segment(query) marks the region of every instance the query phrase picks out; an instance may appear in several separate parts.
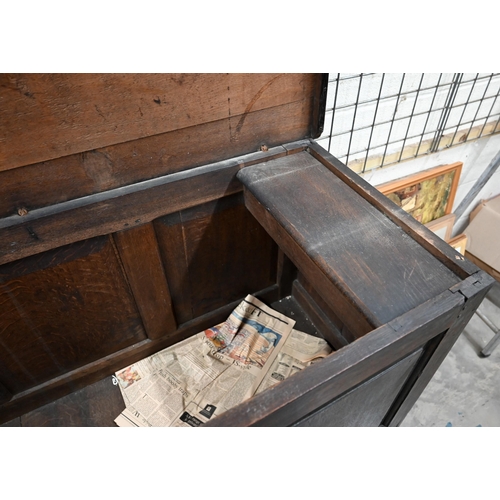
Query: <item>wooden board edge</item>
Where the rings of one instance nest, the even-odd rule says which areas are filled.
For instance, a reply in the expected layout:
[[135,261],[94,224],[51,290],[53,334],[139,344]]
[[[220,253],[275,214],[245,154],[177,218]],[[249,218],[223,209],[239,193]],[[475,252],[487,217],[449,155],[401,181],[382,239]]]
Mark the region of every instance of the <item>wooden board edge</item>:
[[376,208],[385,215],[424,248],[461,279],[465,279],[477,272],[478,268],[456,252],[444,241],[402,209],[395,204],[369,183],[351,170],[327,151],[312,140],[311,145],[308,149],[309,153]]

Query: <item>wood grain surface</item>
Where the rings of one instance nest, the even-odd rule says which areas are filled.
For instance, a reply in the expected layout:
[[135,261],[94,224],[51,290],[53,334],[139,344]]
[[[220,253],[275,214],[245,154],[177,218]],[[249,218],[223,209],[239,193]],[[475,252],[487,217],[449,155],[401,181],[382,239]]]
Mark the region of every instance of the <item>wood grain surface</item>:
[[230,140],[229,118],[143,138],[32,164],[23,167],[0,172],[0,217],[15,215],[23,209],[29,212],[39,208],[124,186],[234,157],[259,151],[263,144],[269,149],[309,135],[309,100],[287,104],[276,108],[260,110],[249,114],[236,142]]
[[296,424],[297,426],[310,427],[378,427],[382,422],[387,412],[391,406],[396,396],[407,379],[423,350],[420,349],[395,364],[376,376],[370,379],[338,399],[314,412]]
[[482,270],[477,273],[452,288],[452,292],[458,296],[462,295],[466,300],[455,321],[440,339],[433,352],[426,362],[425,366],[420,368],[413,376],[411,383],[390,414],[386,417],[388,426],[399,426],[409,411],[418,399],[450,351],[474,313],[481,303],[493,284],[494,279]]
[[238,176],[247,189],[246,195],[247,205],[253,214],[286,252],[305,276],[324,294],[334,298],[341,321],[358,337],[373,328],[384,324],[458,283],[460,279],[384,215],[305,151],[241,170]]
[[71,394],[23,415],[19,418],[21,427],[116,427],[114,420],[125,407],[119,388],[112,383],[111,377],[107,377],[102,380],[77,391]]
[[322,337],[326,339],[333,348],[337,350],[349,344],[348,342],[341,333],[341,328],[338,327],[337,324],[333,323],[326,313],[317,303],[306,289],[301,285],[300,281],[296,280],[293,285],[292,297],[294,298],[314,324],[317,325],[318,329],[321,333]]
[[299,273],[298,276],[298,283],[314,302],[322,313],[339,331],[344,339],[349,343],[353,342],[356,338],[347,328],[345,324],[339,319],[334,302],[326,297],[322,296],[310,282],[305,278],[303,274]]
[[86,243],[88,254],[83,256],[83,244],[71,245],[32,259],[44,261],[39,270],[32,269],[33,262],[29,263],[27,274],[12,275],[12,268],[22,266],[22,262],[10,267],[5,274],[0,267],[0,325],[0,382],[10,391],[15,394],[114,352],[146,338],[141,320],[112,242],[108,236]]
[[341,349],[277,385],[232,409],[205,424],[210,427],[245,426],[289,426],[294,424],[323,406],[332,402],[341,396],[423,346],[431,339],[449,328],[454,322],[465,301],[463,296],[447,291],[401,316],[401,323],[394,327],[389,324],[382,326],[351,344]]
[[385,196],[323,148],[312,140],[308,150],[311,155],[327,168],[344,183],[363,198],[367,200],[398,226],[407,234],[426,250],[463,280],[476,273],[478,269],[473,263],[463,257],[438,236],[416,220],[408,213]]
[[12,261],[73,242],[130,228],[149,222],[159,217],[242,191],[242,185],[235,177],[238,170],[268,157],[286,156],[287,150],[283,147],[277,147],[266,151],[249,154],[182,172],[113,190],[31,212],[23,217],[17,215],[0,220],[0,229],[3,236],[0,240],[0,264]]
[[244,207],[241,193],[183,211],[176,215],[158,219],[154,222],[166,275],[171,289],[174,308],[178,321],[183,322],[207,313],[255,290],[261,290],[276,283],[276,260],[277,248],[272,240]]
[[248,125],[247,118],[252,112],[306,100],[310,110],[306,115],[311,121],[313,95],[319,97],[321,75],[272,74],[5,74],[0,76],[0,100],[2,106],[0,170],[4,170],[109,146],[227,118],[228,141],[239,142],[242,129]]
[[[106,356],[54,378],[13,396],[12,399],[0,406],[0,422],[7,422],[25,413],[49,403],[111,375],[118,370],[140,360],[206,329],[224,321],[239,303],[243,297],[237,300],[209,313],[182,324],[173,335],[167,335],[159,339],[153,340],[147,338]],[[255,292],[254,295],[265,303],[272,303],[279,299],[278,286],[274,285],[266,289]]]
[[[112,384],[112,378],[108,376],[96,382],[45,405],[24,414],[0,425],[6,427],[34,426],[39,427],[51,427],[90,426],[94,427],[115,426],[114,420],[125,407],[119,388]],[[278,301],[269,302],[272,308],[289,316],[293,316],[296,321],[296,328],[313,335],[317,335],[316,329],[291,296]]]
[[161,260],[153,225],[150,223],[125,231],[118,232],[113,235],[122,262],[146,331],[149,338],[155,339],[174,332],[177,328],[176,322],[173,311],[170,293]]

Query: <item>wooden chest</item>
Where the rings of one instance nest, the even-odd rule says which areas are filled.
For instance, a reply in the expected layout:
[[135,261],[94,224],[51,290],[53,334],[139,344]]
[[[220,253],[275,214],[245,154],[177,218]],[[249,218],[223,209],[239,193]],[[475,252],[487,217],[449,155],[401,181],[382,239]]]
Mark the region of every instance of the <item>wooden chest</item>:
[[112,374],[116,370],[224,320],[246,293],[307,318],[335,350],[330,356],[209,422],[210,426],[284,425],[371,426],[400,424],[445,357],[491,285],[492,279],[378,192],[312,140],[320,135],[325,107],[327,78],[315,74],[128,75],[3,75],[0,90],[0,399],[1,423]]

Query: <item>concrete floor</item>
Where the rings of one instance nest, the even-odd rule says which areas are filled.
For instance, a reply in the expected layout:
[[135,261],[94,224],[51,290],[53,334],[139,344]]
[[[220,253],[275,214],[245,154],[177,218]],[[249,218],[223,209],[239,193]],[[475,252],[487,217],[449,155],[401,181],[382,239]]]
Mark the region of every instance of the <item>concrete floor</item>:
[[[402,423],[400,427],[500,427],[500,344],[489,357],[481,357],[480,352],[493,337],[493,333],[475,313],[464,331],[413,408]],[[500,327],[500,286],[496,286],[486,297],[479,309],[495,326]]]

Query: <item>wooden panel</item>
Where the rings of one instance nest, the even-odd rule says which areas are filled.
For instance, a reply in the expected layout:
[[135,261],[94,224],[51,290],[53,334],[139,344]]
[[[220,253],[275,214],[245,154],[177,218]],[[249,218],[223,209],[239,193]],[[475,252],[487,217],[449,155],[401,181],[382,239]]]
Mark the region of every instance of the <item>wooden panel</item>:
[[464,256],[480,268],[489,274],[498,281],[500,281],[500,272],[490,266],[479,259],[474,255],[466,251]]
[[113,385],[111,377],[106,378],[47,405],[27,413],[21,417],[21,426],[27,427],[115,427],[114,419],[124,410],[125,406],[119,387]]
[[[29,412],[21,417],[0,425],[5,426],[21,426],[21,420],[23,426],[115,426],[114,419],[124,409],[124,403],[118,387],[112,384],[111,376],[106,378],[48,404]],[[317,334],[315,328],[291,296],[271,304],[272,308],[297,320],[296,328],[314,335]],[[269,292],[265,294],[269,300]]]
[[325,406],[296,424],[297,426],[316,427],[374,427],[380,425],[384,417],[422,352],[422,348],[376,376],[370,379],[345,395]]
[[298,271],[293,263],[285,254],[281,249],[278,249],[277,270],[277,282],[279,286],[280,290],[280,297],[284,297],[288,296],[292,294],[293,281],[297,278]]
[[0,347],[0,380],[13,394],[17,393],[130,345],[145,338],[143,327],[111,239],[107,236],[72,245],[0,267]]
[[1,424],[0,425],[0,426],[5,427],[21,427],[21,421],[19,417],[6,422]]
[[255,291],[268,287],[276,282],[276,245],[244,207],[242,194],[238,194],[181,212],[178,217],[167,217],[154,221],[167,277],[171,290],[175,313],[181,322],[204,314]]
[[142,181],[256,151],[264,144],[269,148],[305,137],[309,134],[310,123],[309,119],[311,102],[307,100],[249,113],[236,141],[231,141],[229,118],[119,144],[67,156],[6,171],[0,171],[0,217],[16,214],[23,209],[29,212],[35,209]]
[[271,308],[283,314],[289,318],[293,318],[296,322],[293,328],[316,337],[324,338],[321,331],[306,313],[296,299],[292,296],[288,296],[269,304]]
[[11,399],[12,395],[7,389],[7,388],[0,383],[0,404],[1,404]]
[[312,285],[303,275],[299,273],[298,280],[299,283],[317,306],[324,316],[338,329],[342,336],[348,343],[353,342],[356,338],[347,328],[338,317],[335,311],[331,300],[328,300],[318,293]]
[[0,100],[2,106],[0,170],[6,170],[20,166],[120,143],[230,117],[229,139],[237,142],[250,112],[306,99],[312,103],[312,96],[319,96],[321,80],[320,75],[271,74],[162,74],[158,75],[134,74],[5,74],[0,76]]
[[[32,410],[90,384],[96,382],[122,368],[140,360],[225,320],[241,300],[237,300],[207,314],[181,325],[173,335],[154,340],[146,339],[133,344],[118,351],[60,376],[14,396],[11,400],[0,406],[0,422],[5,422],[26,412]],[[255,293],[256,297],[266,303],[271,303],[278,299],[278,285],[273,286]]]
[[292,425],[319,408],[381,372],[385,368],[391,365],[425,345],[428,341],[451,326],[454,322],[465,301],[463,296],[447,291],[402,316],[396,324],[388,324],[383,326],[298,373],[278,385],[231,409],[204,425],[209,426],[285,426]]
[[425,360],[426,364],[414,375],[412,382],[401,397],[399,404],[395,406],[387,417],[386,425],[397,426],[402,422],[438,369],[477,309],[494,283],[494,279],[483,271],[479,271],[475,274],[451,289],[455,294],[464,296],[466,300],[464,306],[460,311],[454,323],[442,337],[429,358]]
[[459,282],[458,277],[408,236],[397,226],[306,152],[302,152],[244,169],[237,176],[251,193],[246,194],[247,206],[310,281],[326,296],[335,297],[334,302],[340,308],[338,316],[354,335],[359,336],[376,327],[388,322]]
[[293,296],[313,322],[318,328],[322,335],[335,349],[339,349],[349,344],[348,343],[341,333],[340,329],[336,326],[318,305],[305,288],[301,284],[299,281],[295,281],[293,288]]
[[154,225],[156,233],[158,239],[158,243],[170,291],[176,319],[179,325],[193,319],[191,300],[191,293],[189,281],[189,273],[181,214],[178,212],[158,219],[154,221]]
[[465,258],[461,256],[444,241],[423,225],[417,221],[408,213],[400,207],[398,207],[384,195],[319,145],[312,141],[308,149],[309,153],[326,167],[345,184],[362,197],[367,200],[403,230],[420,245],[463,280],[477,272],[477,267]]
[[2,233],[0,240],[0,264],[4,263],[80,240],[119,231],[149,222],[158,217],[241,191],[242,186],[235,176],[239,169],[268,157],[286,156],[287,152],[284,147],[277,147],[267,151],[250,154],[183,172],[177,173],[99,194],[31,212],[24,217],[14,216],[0,220],[0,229]]
[[142,226],[113,234],[114,238],[142,319],[144,325],[149,338],[156,339],[175,331],[177,326],[174,317],[169,289],[166,281],[153,226],[150,222]]

